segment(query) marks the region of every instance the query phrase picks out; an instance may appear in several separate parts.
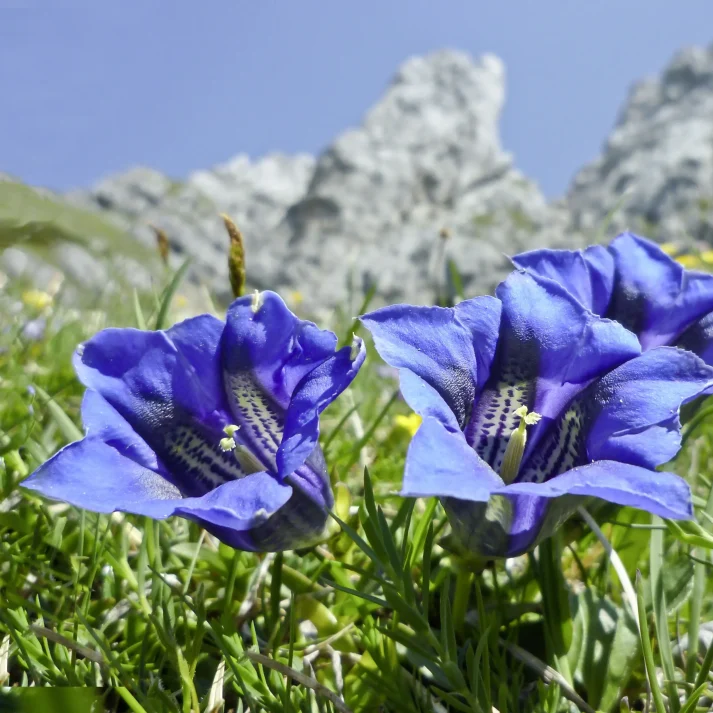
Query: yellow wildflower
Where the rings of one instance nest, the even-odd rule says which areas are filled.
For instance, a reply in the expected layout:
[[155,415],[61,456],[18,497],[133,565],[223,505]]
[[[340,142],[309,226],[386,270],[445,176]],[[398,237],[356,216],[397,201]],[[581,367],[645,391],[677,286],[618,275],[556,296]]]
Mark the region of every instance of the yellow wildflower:
[[679,246],[675,243],[671,242],[667,242],[659,245],[660,249],[665,253],[670,256],[676,255],[679,251]]
[[698,256],[693,255],[689,254],[685,254],[677,257],[675,259],[678,263],[689,269],[694,269],[700,266],[701,262]]
[[28,307],[38,310],[44,310],[52,304],[53,300],[52,296],[46,292],[35,289],[24,291],[22,297],[23,303]]
[[406,431],[413,437],[422,423],[422,417],[415,413],[412,413],[408,415],[396,415],[394,419],[394,428],[401,429]]

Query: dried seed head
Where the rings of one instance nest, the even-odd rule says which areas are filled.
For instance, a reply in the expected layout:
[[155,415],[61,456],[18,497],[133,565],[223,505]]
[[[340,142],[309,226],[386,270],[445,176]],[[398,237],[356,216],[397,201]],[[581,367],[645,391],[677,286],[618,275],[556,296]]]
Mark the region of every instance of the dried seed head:
[[162,229],[150,224],[149,227],[154,231],[156,238],[158,251],[162,261],[166,266],[168,263],[170,248],[169,241],[166,232]]
[[230,217],[225,214],[221,214],[222,218],[230,240],[228,259],[229,276],[233,293],[236,298],[244,294],[246,280],[245,259],[245,254],[242,234]]

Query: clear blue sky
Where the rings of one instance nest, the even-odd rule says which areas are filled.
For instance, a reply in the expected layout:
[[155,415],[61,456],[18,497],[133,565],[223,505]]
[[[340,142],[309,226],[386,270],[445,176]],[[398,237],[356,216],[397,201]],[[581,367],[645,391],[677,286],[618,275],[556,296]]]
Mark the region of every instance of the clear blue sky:
[[506,61],[509,95],[502,120],[503,145],[516,156],[516,164],[551,196],[563,193],[575,170],[597,154],[633,81],[660,70],[681,45],[713,42],[713,2],[709,0],[385,0],[212,0],[208,2],[130,0],[120,3],[68,3],[34,0],[31,9],[14,9],[11,2],[0,0],[0,169],[33,183],[60,189],[87,185],[105,175],[138,163],[153,166],[177,178],[245,152],[254,157],[273,151],[318,153],[337,134],[355,123],[380,95],[399,63],[409,56],[449,46],[473,53],[494,52]]

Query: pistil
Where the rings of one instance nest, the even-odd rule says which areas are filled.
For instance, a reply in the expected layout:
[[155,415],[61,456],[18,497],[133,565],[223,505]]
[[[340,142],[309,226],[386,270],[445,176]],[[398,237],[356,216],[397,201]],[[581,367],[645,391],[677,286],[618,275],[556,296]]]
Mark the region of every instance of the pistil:
[[503,481],[507,484],[512,483],[517,477],[524,453],[527,440],[527,426],[536,424],[541,419],[541,415],[534,412],[528,412],[527,406],[523,405],[514,412],[520,419],[520,423],[518,427],[512,430],[503,459],[500,471],[500,475]]

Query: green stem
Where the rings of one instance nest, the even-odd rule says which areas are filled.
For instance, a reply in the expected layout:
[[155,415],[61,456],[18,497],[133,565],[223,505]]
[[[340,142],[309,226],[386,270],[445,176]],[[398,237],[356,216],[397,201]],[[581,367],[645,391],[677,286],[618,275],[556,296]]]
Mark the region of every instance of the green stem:
[[465,621],[472,584],[472,573],[464,569],[459,569],[456,575],[456,580],[453,609],[453,618],[455,633],[462,636],[465,626]]
[[118,694],[124,701],[133,713],[146,713],[145,707],[144,709],[137,700],[126,687],[118,686],[115,689]]
[[562,546],[560,532],[539,545],[538,576],[543,601],[544,623],[554,665],[557,671],[572,685],[573,681],[567,655],[571,644],[572,632],[572,620],[569,599],[569,592],[561,569],[561,558]]
[[[491,645],[495,654],[499,632],[496,628],[489,632],[489,640],[487,644],[483,649],[482,668],[485,699],[485,711],[491,711],[492,707],[492,694],[490,673],[491,669],[490,655]],[[478,625],[481,635],[485,632],[486,613],[481,586],[481,580],[482,574],[479,572],[475,579],[475,585],[476,601],[478,613]]]

